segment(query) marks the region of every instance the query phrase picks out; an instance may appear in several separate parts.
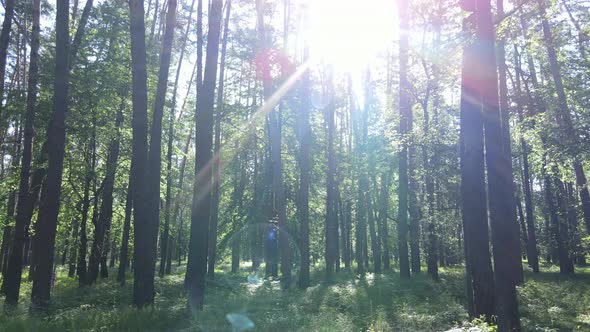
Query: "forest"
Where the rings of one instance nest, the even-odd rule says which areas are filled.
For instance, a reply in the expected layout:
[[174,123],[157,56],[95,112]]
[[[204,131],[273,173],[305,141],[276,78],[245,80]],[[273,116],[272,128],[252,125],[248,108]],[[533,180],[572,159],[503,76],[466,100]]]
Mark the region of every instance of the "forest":
[[0,331],[590,331],[590,196],[586,172],[590,171],[590,1],[580,0],[0,0],[0,78]]

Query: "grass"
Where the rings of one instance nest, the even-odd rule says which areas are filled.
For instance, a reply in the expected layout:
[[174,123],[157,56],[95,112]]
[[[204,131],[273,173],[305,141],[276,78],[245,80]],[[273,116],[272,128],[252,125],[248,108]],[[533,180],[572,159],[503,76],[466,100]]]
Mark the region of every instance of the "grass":
[[[0,314],[0,331],[241,331],[252,325],[255,331],[428,331],[466,330],[475,325],[485,328],[483,323],[469,322],[463,305],[465,301],[463,272],[461,268],[442,269],[440,282],[432,282],[424,273],[404,282],[394,273],[379,275],[369,274],[361,280],[351,272],[341,272],[329,283],[316,283],[306,290],[292,289],[282,292],[278,282],[247,273],[231,274],[220,270],[215,280],[209,281],[204,311],[192,312],[188,309],[182,285],[184,270],[180,267],[172,275],[156,279],[156,302],[152,308],[140,310],[131,307],[132,280],[122,288],[113,279],[101,280],[96,286],[77,288],[77,282],[60,271],[52,293],[52,308],[47,316],[32,316],[27,312],[31,283],[24,283],[20,306],[13,312]],[[575,276],[563,277],[553,268],[549,268],[537,276],[527,272],[527,282],[519,290],[523,328],[527,331],[590,331],[590,269],[578,269]],[[321,280],[321,275],[316,274],[314,280]]]

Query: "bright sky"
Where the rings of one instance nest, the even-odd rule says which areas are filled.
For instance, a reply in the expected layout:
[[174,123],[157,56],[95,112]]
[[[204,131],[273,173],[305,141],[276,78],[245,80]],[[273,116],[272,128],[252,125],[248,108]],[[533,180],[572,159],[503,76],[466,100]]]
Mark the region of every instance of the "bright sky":
[[310,2],[309,35],[311,56],[317,61],[321,61],[333,65],[335,70],[355,72],[363,69],[374,60],[377,55],[386,51],[391,41],[396,40],[397,30],[397,9],[393,0],[318,0]]

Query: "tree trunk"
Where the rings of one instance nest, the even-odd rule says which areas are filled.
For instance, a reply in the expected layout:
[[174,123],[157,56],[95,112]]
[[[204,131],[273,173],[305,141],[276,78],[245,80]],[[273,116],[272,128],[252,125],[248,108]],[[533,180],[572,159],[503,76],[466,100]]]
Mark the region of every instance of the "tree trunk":
[[383,267],[386,271],[390,269],[390,261],[389,238],[388,224],[387,220],[389,207],[389,190],[390,176],[386,173],[381,174],[381,192],[379,196],[380,200],[379,207],[379,231],[381,234],[381,242],[383,250]]
[[[159,0],[155,0],[154,9],[153,19],[151,23],[151,25],[148,45],[152,45],[153,38],[155,33],[155,29],[159,11],[160,11]],[[150,1],[148,8],[148,15],[151,5],[151,0]]]
[[[435,185],[433,175],[435,168],[429,157],[427,145],[424,145],[422,151],[422,156],[424,168],[426,173],[425,178],[425,185],[428,211],[427,214],[427,235],[428,239],[427,260],[427,269],[428,273],[434,280],[438,280],[438,256],[437,251],[439,242],[437,239],[435,221],[435,200],[434,193]],[[430,88],[428,88],[425,99],[423,103],[424,125],[423,131],[427,135],[429,135],[430,128],[428,106],[430,92]]]
[[[300,91],[301,105],[300,112],[297,118],[297,136],[299,143],[299,156],[300,176],[297,208],[300,225],[300,252],[301,250],[300,263],[299,287],[306,289],[310,284],[310,255],[309,232],[309,193],[311,173],[311,140],[312,142],[310,119],[311,100],[310,89],[310,75],[307,70],[303,75],[301,83],[301,93]],[[304,62],[309,58],[307,44],[304,49]]]
[[[408,158],[407,162],[408,168],[408,179],[409,185],[408,198],[409,226],[409,233],[410,237],[409,241],[410,249],[410,263],[412,273],[420,273],[421,269],[420,248],[419,244],[420,240],[420,219],[421,215],[417,197],[418,193],[418,183],[416,177],[416,153],[414,143],[411,138],[408,138]],[[413,115],[411,109],[406,116],[408,133],[413,132]],[[429,258],[432,253],[431,252],[427,252]]]
[[116,118],[115,125],[117,132],[116,136],[111,143],[106,163],[105,178],[103,184],[102,198],[99,218],[95,224],[94,237],[90,255],[87,282],[89,284],[96,282],[99,272],[99,266],[101,259],[105,259],[106,255],[109,235],[112,221],[113,209],[113,193],[117,166],[120,149],[120,134],[119,132],[123,122],[123,110],[125,106],[126,98],[126,93],[123,92],[121,104]]
[[[169,266],[168,259],[171,250],[168,246],[171,244],[170,237],[170,210],[172,202],[172,159],[173,145],[175,137],[175,133],[174,128],[178,85],[188,38],[188,34],[190,30],[195,0],[192,0],[186,27],[182,41],[182,45],[177,67],[172,96],[172,104],[170,110],[170,114],[168,132],[167,155],[166,187],[164,231],[161,234],[160,242],[161,248],[161,252],[159,272],[160,276],[171,273],[171,267]],[[190,91],[190,86],[192,85],[193,75],[191,75],[188,92]],[[181,116],[184,109],[184,103],[181,112]]]
[[[571,119],[565,88],[562,80],[560,67],[551,30],[545,9],[545,4],[544,0],[538,0],[539,9],[542,20],[543,35],[548,57],[550,69],[558,99],[558,103],[559,113],[557,117],[557,123],[563,129],[567,136],[567,140],[566,144],[570,146],[577,146],[579,139]],[[577,156],[573,156],[573,167],[576,178],[576,182],[579,192],[587,232],[590,233],[590,195],[585,174],[581,163]]]
[[[10,257],[8,261],[4,290],[6,297],[5,301],[7,305],[16,305],[19,297],[23,265],[23,256],[29,253],[23,252],[23,248],[28,237],[28,230],[31,218],[28,207],[32,198],[30,193],[29,182],[30,178],[34,132],[34,125],[36,113],[36,108],[39,74],[40,17],[40,0],[34,0],[32,10],[32,28],[30,58],[28,83],[27,94],[27,105],[25,117],[25,124],[23,150],[19,183],[19,194],[17,204],[16,213],[15,234]],[[15,2],[13,1],[7,1],[7,6],[5,16],[6,21],[8,14],[8,2]],[[0,104],[4,93],[0,90]],[[0,51],[0,58],[7,53]],[[0,48],[1,46],[3,36],[0,34]],[[0,60],[0,72],[4,68]],[[3,88],[3,79],[0,84]],[[3,72],[0,73],[3,78]]]
[[[335,271],[336,259],[337,254],[336,247],[338,239],[336,197],[335,177],[336,173],[336,163],[334,147],[335,129],[335,121],[334,117],[335,107],[334,103],[329,103],[325,111],[325,122],[327,126],[327,145],[326,149],[327,167],[326,182],[327,184],[325,234],[325,246],[326,276],[329,280]],[[333,92],[332,83],[332,77],[331,73],[327,73],[328,87],[327,95],[331,96]]]
[[[166,25],[160,58],[160,64],[158,80],[151,125],[148,157],[146,185],[148,210],[144,221],[141,241],[143,249],[141,260],[137,260],[139,253],[135,253],[134,258],[136,265],[136,269],[141,271],[146,294],[144,304],[152,304],[155,293],[154,288],[154,279],[157,250],[157,239],[159,226],[161,162],[162,120],[168,82],[169,71],[176,18],[176,0],[168,0],[168,10],[166,16]],[[140,240],[136,238],[136,243]]]
[[[208,276],[214,279],[214,269],[216,261],[217,232],[219,213],[220,187],[221,183],[221,171],[220,167],[221,153],[221,121],[224,111],[223,104],[225,65],[228,35],[229,31],[229,23],[231,7],[231,0],[228,0],[225,5],[226,9],[223,31],[221,54],[219,77],[219,86],[217,94],[217,109],[215,121],[214,155],[213,158],[213,174],[214,178],[213,183],[213,209],[210,224],[209,244],[208,251],[209,256],[208,267]],[[232,267],[233,270],[233,262]]]
[[189,256],[185,281],[189,292],[189,303],[192,308],[199,310],[203,308],[205,288],[205,281],[207,266],[207,242],[209,221],[211,213],[211,191],[212,171],[210,165],[212,158],[213,123],[215,88],[222,12],[222,0],[212,0],[209,17],[208,41],[206,51],[206,59],[203,83],[198,92],[196,116],[196,129],[197,137],[195,147],[196,156],[195,173],[195,180],[193,194],[191,217],[191,227],[189,249]]
[[[86,172],[82,206],[82,218],[80,232],[80,242],[78,256],[77,272],[79,280],[79,285],[83,286],[88,284],[87,263],[86,259],[87,251],[87,223],[91,200],[90,197],[90,188],[92,183],[94,182],[94,199],[96,202],[96,193],[97,195],[96,185],[96,125],[93,125],[91,137],[88,148],[86,159]],[[93,114],[93,120],[96,120],[94,113]]]
[[[125,277],[126,271],[128,264],[128,248],[129,242],[131,221],[133,204],[132,201],[132,195],[133,191],[132,184],[132,177],[130,173],[126,197],[125,214],[123,226],[123,232],[122,236],[120,254],[119,265],[118,269],[117,280],[121,285],[125,285]],[[133,166],[130,167],[133,169]]]
[[373,205],[373,201],[369,190],[366,196],[367,198],[368,220],[370,237],[371,241],[371,247],[373,262],[373,271],[378,274],[381,273],[381,244],[379,235],[377,230],[375,209]]
[[147,224],[149,215],[147,176],[148,152],[147,132],[148,128],[147,101],[147,79],[144,10],[144,2],[140,0],[129,0],[130,12],[131,55],[132,69],[132,159],[131,180],[134,228],[134,253],[133,257],[134,271],[133,304],[137,307],[143,307],[152,303],[154,295],[153,279],[149,276],[153,274],[150,257],[152,242]]
[[[485,316],[489,321],[495,313],[494,306],[494,282],[489,249],[489,245],[484,165],[483,116],[481,112],[481,106],[477,101],[478,95],[475,75],[478,65],[476,58],[477,54],[477,45],[469,44],[464,47],[463,56],[461,93],[460,139],[461,175],[461,191],[462,213],[466,256],[467,294],[472,294],[473,298],[468,299],[468,303],[473,302],[473,317]],[[474,19],[472,15],[464,21],[464,30],[470,33]]]
[[553,235],[557,244],[560,272],[561,274],[574,274],[574,269],[570,247],[570,231],[567,220],[568,218],[568,205],[566,189],[562,181],[555,177],[553,182],[555,190],[554,194],[555,194],[558,208],[559,206],[560,213],[554,221],[553,228]]
[[[0,251],[0,269],[2,273],[3,277],[6,275],[8,262],[10,255],[10,251],[12,246],[11,241],[13,234],[13,226],[5,225],[3,229],[2,245]],[[4,293],[4,290],[1,292]]]
[[498,95],[498,81],[494,42],[494,25],[492,19],[490,0],[476,0],[476,38],[478,66],[477,76],[475,81],[481,101],[485,131],[485,144],[486,154],[489,214],[492,236],[494,259],[494,272],[496,303],[496,312],[498,319],[499,329],[503,331],[520,330],[518,307],[515,285],[521,280],[522,268],[520,261],[520,242],[516,217],[512,165],[502,132]]
[[[522,181],[524,197],[525,213],[525,217],[527,232],[527,247],[526,245],[527,258],[529,265],[535,273],[539,273],[539,266],[537,245],[535,225],[531,187],[531,180],[528,155],[529,151],[527,142],[522,135],[520,141],[522,152]],[[517,45],[515,43],[514,48],[515,59],[514,59],[516,68],[515,79],[516,100],[519,122],[524,124],[524,118],[522,102],[521,74],[520,61]]]
[[[509,106],[507,82],[507,69],[505,55],[505,41],[502,37],[496,46],[497,60],[497,65],[499,97],[498,102],[499,106],[500,126],[502,150],[508,165],[512,166],[512,157],[510,131]],[[511,212],[513,217],[514,222],[509,223],[513,230],[510,234],[512,239],[511,243],[514,254],[510,256],[513,266],[514,275],[516,284],[522,284],[524,281],[523,270],[521,258],[520,237],[520,231],[516,215],[516,205],[513,204]],[[510,177],[511,181],[509,189],[512,194],[512,202],[515,202],[514,196],[516,189],[513,178],[512,167],[510,167]],[[500,17],[504,17],[503,0],[497,0],[497,13]],[[506,173],[508,172],[505,168],[502,172]]]
[[[398,0],[398,8],[400,29],[399,54],[400,67],[399,69],[400,81],[399,85],[400,133],[405,137],[408,133],[408,122],[411,115],[411,98],[409,88],[410,84],[408,80],[408,63],[409,45],[408,34],[403,32],[408,30],[409,26],[409,16],[408,3],[403,0]],[[402,279],[410,279],[410,266],[408,258],[408,243],[407,239],[408,233],[408,148],[407,143],[403,143],[399,158],[399,172],[398,201],[399,205],[398,210],[398,241],[399,261],[400,275]]]
[[356,176],[357,180],[356,207],[355,246],[355,259],[357,263],[357,273],[363,277],[365,272],[365,264],[364,249],[366,238],[366,219],[367,215],[363,188],[366,186],[363,184],[364,178],[362,174],[364,166],[364,151],[362,129],[362,124],[363,120],[357,108],[356,101],[352,92],[352,82],[350,76],[348,78],[348,88],[350,112],[351,112],[354,142],[354,164],[357,169]]
[[83,39],[87,22],[89,18],[93,5],[93,0],[87,0],[81,16],[78,25],[74,38],[71,44],[69,56],[70,56],[69,67],[70,72],[74,66],[76,61],[76,57]]
[[32,299],[31,308],[36,311],[47,311],[49,304],[52,275],[52,269],[54,261],[55,239],[57,227],[57,219],[59,211],[66,131],[65,122],[68,106],[68,88],[69,74],[68,70],[69,46],[69,0],[57,0],[56,21],[56,59],[53,105],[53,111],[47,137],[48,145],[48,166],[46,182],[41,195],[41,204],[39,214],[39,233],[35,236],[36,259],[37,265],[33,280],[33,286],[31,295]]
[[[4,93],[5,79],[6,67],[8,48],[10,40],[10,35],[12,26],[12,22],[14,17],[14,11],[16,0],[6,0],[4,11],[4,18],[0,35],[0,130],[3,130],[4,124],[4,115],[2,110],[3,108]],[[0,145],[4,142],[0,141]]]

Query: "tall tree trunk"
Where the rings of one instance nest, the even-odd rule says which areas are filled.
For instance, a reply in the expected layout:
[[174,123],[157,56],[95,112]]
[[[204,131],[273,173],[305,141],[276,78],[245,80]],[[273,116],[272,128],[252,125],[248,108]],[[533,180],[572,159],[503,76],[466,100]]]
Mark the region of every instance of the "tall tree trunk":
[[270,51],[269,38],[265,32],[264,14],[266,6],[266,0],[257,0],[256,4],[260,51],[265,58],[261,64],[261,68],[263,84],[263,91],[265,102],[265,108],[268,108],[268,126],[272,174],[272,189],[274,196],[273,210],[275,211],[278,218],[278,242],[281,261],[281,286],[284,288],[289,288],[291,283],[291,255],[288,237],[286,214],[286,207],[282,169],[282,137],[281,133],[282,117],[280,110],[277,110],[270,99],[272,95],[272,77],[270,65]]
[[[399,85],[400,133],[405,137],[408,133],[408,121],[411,115],[411,98],[409,89],[408,70],[408,64],[409,42],[407,32],[409,28],[409,16],[408,3],[404,0],[398,0],[398,6],[399,22],[400,26],[399,57],[400,65],[399,72],[400,78]],[[408,233],[408,148],[407,143],[403,143],[399,158],[399,172],[398,201],[399,205],[398,210],[398,243],[400,276],[404,279],[410,279],[410,266],[408,258],[408,243],[407,239]]]
[[[219,86],[217,94],[217,109],[215,121],[215,130],[213,164],[213,194],[212,198],[213,202],[213,209],[210,224],[210,228],[208,253],[209,257],[208,266],[208,276],[214,279],[214,269],[216,261],[217,232],[219,213],[220,187],[221,183],[221,171],[220,167],[221,153],[221,122],[224,110],[223,104],[225,65],[228,35],[229,31],[229,23],[231,8],[231,0],[228,0],[225,5],[226,9],[223,31],[219,77]],[[233,263],[232,268],[233,271]]]
[[[498,82],[497,87],[499,95],[498,103],[499,107],[500,124],[502,151],[505,155],[508,165],[512,166],[511,138],[510,137],[510,115],[508,95],[507,78],[507,70],[505,55],[505,38],[501,37],[496,46]],[[518,222],[516,216],[515,204],[513,204],[511,212],[513,217],[514,222],[509,223],[513,231],[508,234],[512,237],[510,244],[514,253],[510,256],[513,266],[514,275],[516,284],[522,284],[524,281],[523,270],[521,258],[520,237],[520,231]],[[510,167],[510,192],[512,192],[512,202],[515,202],[515,195],[516,189],[513,178],[512,167]],[[500,17],[504,17],[503,0],[497,0],[497,13]],[[503,173],[507,173],[508,169],[503,169]]]
[[89,266],[87,280],[89,284],[96,282],[99,272],[99,266],[101,258],[105,258],[106,256],[109,234],[112,221],[113,209],[113,192],[120,148],[120,131],[123,121],[123,110],[125,106],[126,98],[126,92],[121,95],[122,100],[116,117],[115,124],[117,132],[116,136],[111,143],[106,163],[106,167],[105,178],[103,183],[102,198],[99,217],[95,225],[94,236],[89,262]]
[[147,103],[147,74],[145,36],[144,9],[144,0],[130,0],[130,22],[132,73],[132,143],[131,180],[134,228],[134,253],[133,257],[134,270],[133,303],[136,307],[143,307],[152,303],[154,298],[153,279],[149,276],[153,274],[150,257],[152,242],[148,228],[149,211],[147,178],[148,148],[147,134],[148,126]]
[[[43,144],[39,154],[35,160],[33,165],[37,165],[36,170],[33,172],[31,180],[31,198],[25,215],[29,216],[27,223],[30,224],[30,220],[33,214],[34,208],[38,205],[41,195],[41,191],[44,185],[47,170],[46,165],[48,158],[48,143],[47,139]],[[86,20],[79,22],[76,34],[79,44],[84,35]],[[70,57],[68,61],[73,63],[78,53],[79,47],[76,47],[75,52],[69,52]],[[31,258],[32,256],[30,271],[35,272],[37,261],[32,253]],[[35,252],[34,238],[31,244],[33,254]],[[50,127],[48,127],[46,131],[46,137],[49,136]],[[30,273],[28,278],[32,280],[33,273]],[[68,64],[69,72],[73,68]],[[89,9],[86,15],[89,15]]]
[[522,267],[518,268],[517,263],[520,264],[520,242],[516,217],[512,165],[502,132],[498,95],[498,80],[494,42],[495,38],[491,9],[490,0],[476,0],[476,37],[478,69],[475,81],[482,106],[485,131],[485,139],[489,213],[491,227],[494,258],[494,272],[496,303],[496,312],[498,319],[499,329],[503,331],[520,330],[520,326],[515,284],[519,282]]
[[[337,254],[336,247],[338,239],[336,197],[335,179],[336,171],[336,163],[334,147],[335,129],[335,121],[334,117],[335,107],[335,103],[331,103],[326,107],[325,114],[325,121],[327,128],[327,145],[326,149],[327,167],[326,182],[327,184],[325,234],[325,250],[326,272],[326,276],[329,280],[335,271],[336,259]],[[331,96],[333,92],[332,83],[332,76],[330,71],[326,76],[328,89],[326,94]]]
[[[522,180],[525,208],[525,214],[527,229],[527,259],[530,266],[536,274],[539,272],[539,265],[537,245],[535,225],[531,187],[531,180],[528,155],[529,149],[524,136],[520,136],[520,141],[522,152]],[[520,59],[517,47],[515,43],[514,48],[514,62],[516,67],[515,80],[516,100],[519,122],[524,124],[524,117],[522,103],[522,97]]]
[[[565,89],[562,79],[560,65],[558,61],[554,40],[546,13],[544,0],[537,0],[542,21],[542,25],[543,35],[548,57],[551,75],[554,82],[558,100],[558,109],[557,122],[566,134],[567,144],[570,146],[578,146],[578,136],[572,122]],[[587,232],[590,233],[590,195],[584,170],[582,164],[576,155],[573,158],[573,166],[580,197]]]
[[[418,183],[416,177],[416,153],[413,140],[408,138],[407,148],[408,152],[407,166],[408,166],[408,200],[409,224],[409,233],[410,237],[409,241],[410,249],[410,263],[412,273],[418,273],[421,271],[420,244],[420,209],[418,205]],[[412,133],[413,129],[413,112],[410,110],[407,114],[407,129],[408,133]],[[429,258],[431,253],[427,251],[428,256]]]
[[[3,108],[5,79],[6,67],[8,48],[10,40],[10,35],[12,28],[12,23],[14,16],[14,11],[16,0],[6,0],[4,11],[4,18],[0,35],[0,130],[4,130],[3,121],[4,115],[2,110]],[[0,145],[3,143],[0,139]]]
[[138,260],[138,251],[134,256],[134,261],[136,265],[135,271],[141,271],[146,293],[144,305],[153,303],[155,293],[154,288],[154,280],[157,251],[157,239],[159,226],[161,163],[162,120],[168,82],[169,71],[176,18],[176,0],[168,0],[168,10],[166,16],[166,25],[160,58],[160,64],[158,80],[151,125],[148,157],[146,185],[148,210],[144,221],[141,240],[143,249],[142,258]]
[[[32,30],[29,72],[27,94],[27,105],[25,117],[25,122],[23,150],[19,183],[19,193],[16,211],[15,235],[7,268],[4,290],[6,297],[5,301],[7,305],[13,305],[17,304],[19,296],[23,265],[23,255],[28,255],[22,251],[28,234],[31,216],[27,214],[29,211],[28,207],[32,198],[30,193],[29,182],[30,178],[34,132],[34,125],[36,113],[36,108],[39,74],[39,68],[38,64],[39,58],[40,32],[40,0],[34,0],[32,10]],[[0,90],[0,104],[4,93]],[[8,15],[8,7],[5,14],[5,20]],[[0,34],[0,46],[1,48],[2,37]],[[0,58],[4,55],[0,49]],[[0,68],[4,67],[0,61]],[[3,88],[3,79],[0,84]],[[3,72],[0,72],[3,78]]]
[[39,232],[35,238],[36,257],[37,265],[33,280],[31,309],[44,311],[48,309],[51,289],[52,269],[54,261],[55,239],[57,227],[57,219],[59,211],[66,131],[65,122],[68,106],[68,89],[69,73],[68,69],[69,49],[69,0],[57,0],[56,21],[56,60],[53,105],[53,112],[47,138],[48,144],[48,166],[46,182],[42,192],[41,203],[39,214]]
[[367,215],[363,188],[364,188],[363,180],[364,178],[362,174],[364,165],[364,149],[361,130],[363,120],[357,108],[356,101],[352,92],[352,82],[350,76],[348,78],[348,85],[349,103],[352,121],[354,144],[354,164],[357,170],[356,173],[357,182],[356,205],[355,248],[355,259],[357,263],[357,273],[363,277],[365,272],[365,258],[363,252],[366,239],[366,217]]
[[[477,101],[478,95],[475,75],[478,65],[476,58],[477,54],[477,45],[469,44],[464,47],[463,56],[461,93],[460,139],[461,175],[461,191],[462,213],[466,256],[467,294],[472,294],[473,298],[468,299],[468,303],[473,302],[473,313],[474,317],[484,316],[490,320],[495,313],[494,302],[494,283],[489,246],[488,226],[487,215],[484,164],[483,117],[481,106]],[[474,20],[472,15],[464,21],[464,29],[470,34]]]
[[[303,75],[301,83],[301,93],[300,91],[301,105],[300,112],[297,118],[297,136],[299,143],[299,156],[300,176],[297,208],[300,225],[300,263],[299,288],[307,288],[310,284],[310,256],[309,233],[309,192],[311,173],[311,142],[312,138],[311,134],[310,115],[311,104],[310,85],[310,75],[307,70]],[[304,52],[304,61],[308,61],[309,55],[307,45],[305,45]]]
[[202,87],[197,88],[198,94],[196,116],[196,129],[197,137],[195,147],[196,158],[195,171],[195,180],[193,194],[191,217],[191,227],[189,249],[189,258],[185,282],[188,288],[190,306],[195,309],[202,309],[204,301],[205,281],[207,266],[207,242],[209,221],[211,213],[211,191],[212,169],[210,164],[212,160],[213,119],[216,75],[222,14],[222,0],[212,0],[209,13],[208,41],[206,51],[206,61]]
[[[153,19],[151,23],[148,45],[152,46],[152,43],[155,32],[156,23],[158,19],[158,15],[160,10],[159,0],[155,0],[154,9]],[[150,1],[148,8],[148,15],[150,10],[151,4],[151,0]]]
[[[435,170],[429,156],[427,145],[424,145],[422,151],[422,156],[424,168],[426,173],[425,178],[425,184],[427,203],[427,236],[428,238],[427,243],[428,247],[427,252],[427,270],[429,275],[436,280],[438,279],[438,256],[437,252],[439,241],[437,241],[435,221],[435,200],[434,193],[435,185],[433,177],[433,174]],[[430,124],[430,119],[428,110],[428,106],[430,94],[430,87],[428,87],[423,104],[424,126],[423,131],[429,138]]]
[[[95,203],[97,198],[96,179],[96,116],[93,112],[93,125],[91,131],[91,136],[86,157],[86,168],[85,183],[82,206],[82,219],[80,233],[80,244],[78,250],[78,257],[77,272],[79,280],[79,285],[83,286],[88,284],[87,263],[86,259],[88,242],[87,235],[87,225],[88,215],[90,208],[91,201],[90,196],[90,188],[93,182],[94,184],[94,196]],[[93,216],[94,216],[95,211],[93,211]],[[95,221],[93,217],[93,223]]]
[[197,40],[197,51],[196,68],[197,72],[196,79],[197,100],[198,100],[203,82],[203,37],[203,7],[202,0],[197,0],[197,20],[196,24]]
[[[170,230],[170,210],[172,202],[172,159],[173,145],[175,137],[175,117],[178,85],[187,42],[192,20],[191,20],[194,8],[195,0],[192,0],[188,18],[188,22],[182,40],[181,52],[179,57],[174,84],[172,96],[172,104],[170,110],[168,133],[167,154],[166,187],[165,209],[164,216],[165,214],[164,230],[161,234],[160,242],[161,244],[161,254],[159,271],[160,277],[165,273],[170,273],[170,267],[168,261],[171,250],[169,247],[171,243],[169,234]],[[193,75],[191,75],[188,92],[192,83]],[[181,112],[181,116],[184,109],[184,103]],[[186,97],[184,102],[186,102]]]
[[69,67],[70,72],[75,64],[78,51],[85,33],[85,29],[93,6],[93,0],[87,0],[81,16],[78,25],[77,29],[71,44],[69,56],[70,56]]
[[[179,263],[180,261],[180,254],[181,244],[180,229],[182,225],[183,220],[181,219],[179,223],[179,216],[181,200],[181,197],[183,197],[184,183],[185,174],[188,154],[194,130],[194,125],[191,125],[183,150],[183,157],[180,164],[179,175],[178,192],[176,196],[174,201],[175,203],[173,211],[172,218],[173,223],[178,225],[179,231],[177,239],[177,245],[179,256]],[[169,264],[166,268],[166,273],[171,273],[171,267]]]

